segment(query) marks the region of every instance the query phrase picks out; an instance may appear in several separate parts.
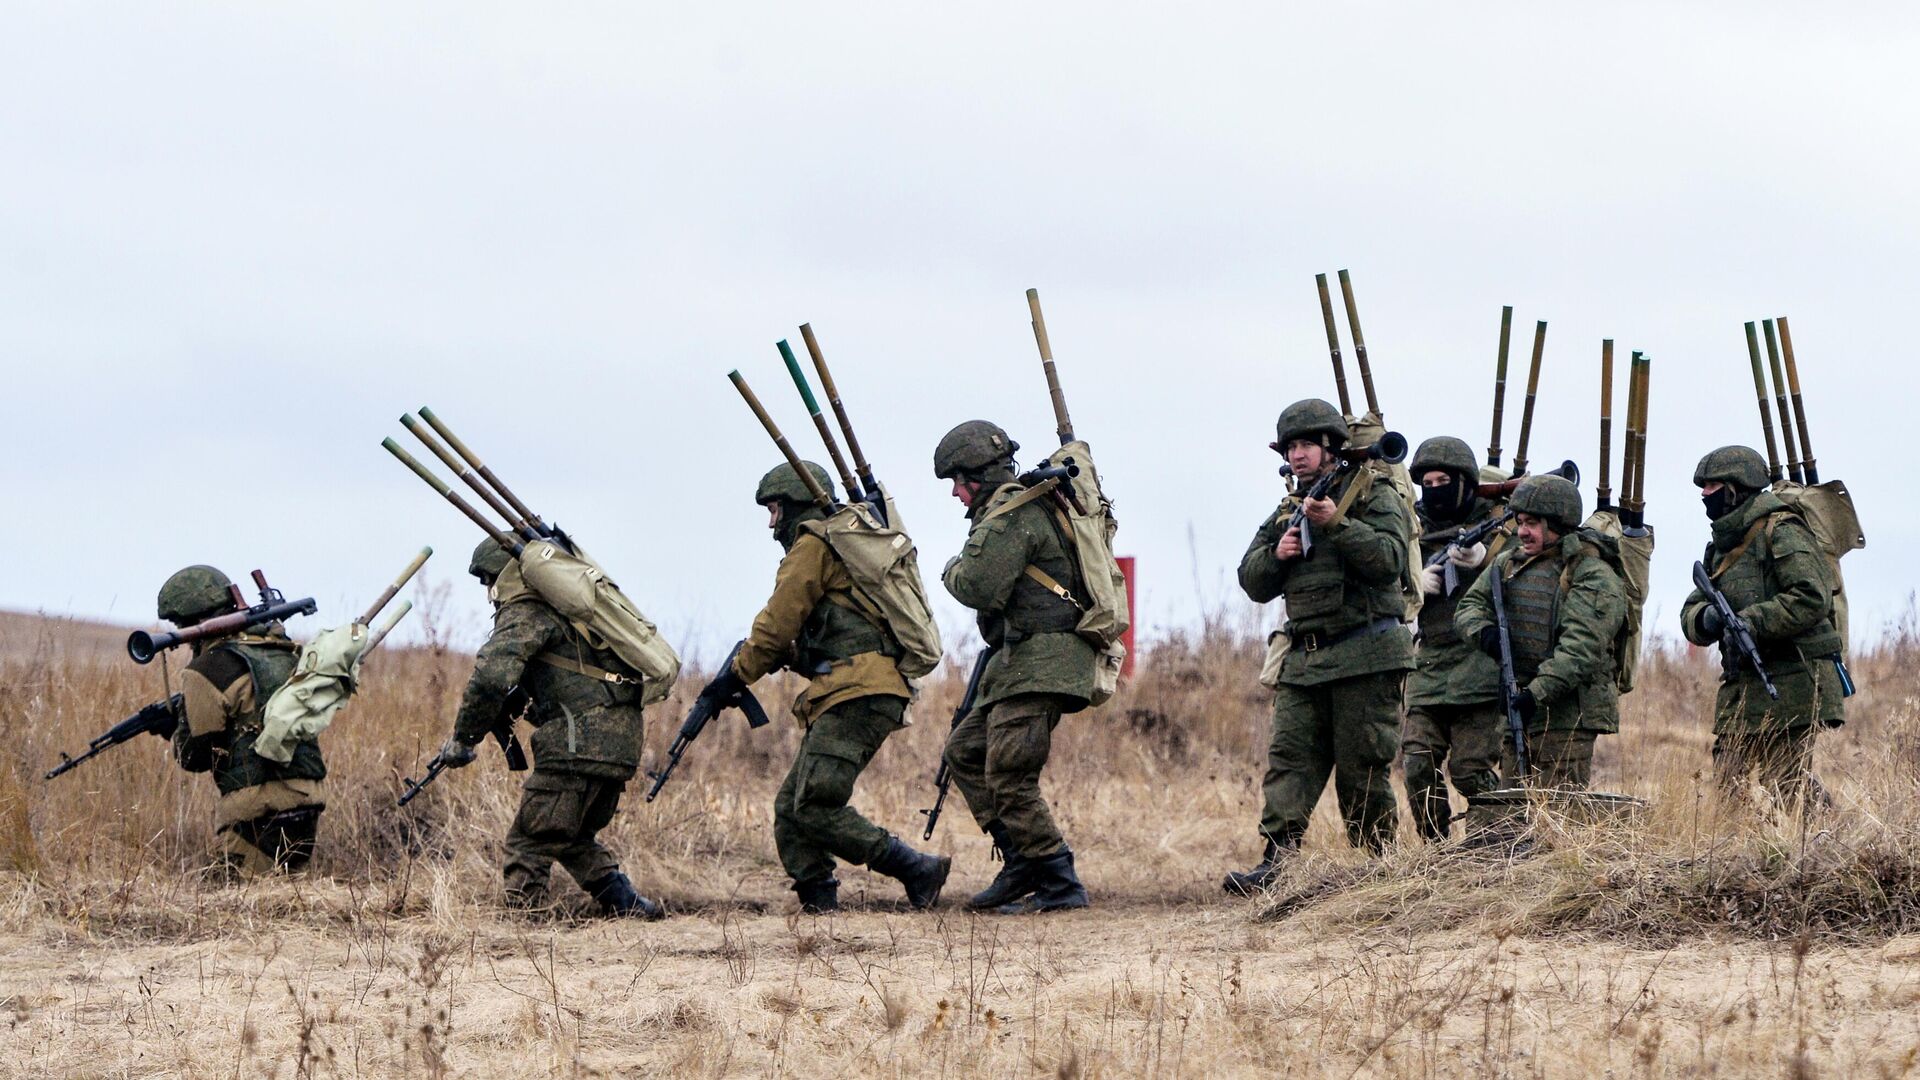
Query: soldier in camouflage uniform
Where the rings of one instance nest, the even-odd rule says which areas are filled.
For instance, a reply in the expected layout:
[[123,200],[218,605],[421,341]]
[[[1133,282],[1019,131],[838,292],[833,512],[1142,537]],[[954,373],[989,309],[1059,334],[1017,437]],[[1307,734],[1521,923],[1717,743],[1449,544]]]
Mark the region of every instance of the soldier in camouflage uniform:
[[489,538],[474,550],[468,571],[486,585],[496,609],[492,634],[478,652],[450,737],[438,756],[446,766],[459,768],[475,760],[475,746],[500,724],[511,725],[520,690],[527,699],[527,717],[536,729],[531,741],[534,765],[506,840],[505,889],[509,905],[523,909],[545,906],[552,863],[557,860],[608,915],[659,918],[662,908],[637,892],[612,853],[597,840],[597,834],[611,822],[626,784],[637,769],[642,746],[641,677],[608,649],[593,647],[574,626],[523,583],[511,555]]
[[[1516,489],[1508,505],[1514,510],[1518,545],[1497,555],[1490,571],[1501,575],[1519,693],[1514,704],[1526,726],[1531,782],[1560,789],[1585,789],[1589,784],[1596,737],[1618,731],[1617,654],[1627,610],[1615,539],[1580,527],[1583,505],[1577,486],[1560,476],[1527,477]],[[1484,574],[1464,593],[1455,613],[1455,630],[1491,658],[1499,655],[1498,628],[1494,610],[1490,574]],[[1509,741],[1503,771],[1508,778],[1520,779]]]
[[1455,575],[1455,589],[1447,590],[1446,564],[1422,569],[1424,602],[1419,615],[1415,665],[1407,687],[1407,714],[1401,737],[1401,753],[1410,807],[1418,833],[1431,842],[1448,838],[1453,814],[1446,779],[1466,798],[1497,788],[1505,725],[1500,703],[1499,666],[1454,630],[1453,617],[1460,594],[1478,578],[1489,557],[1506,539],[1504,532],[1464,550],[1454,550],[1455,538],[1499,514],[1499,506],[1476,495],[1480,469],[1474,453],[1464,440],[1442,436],[1423,441],[1411,458],[1410,471],[1422,488],[1418,511],[1423,531],[1419,541],[1423,563],[1444,551]]
[[[283,765],[257,754],[252,748],[261,731],[267,699],[291,678],[299,650],[278,622],[192,645],[193,657],[182,677],[184,715],[175,730],[173,748],[177,762],[188,772],[212,772],[219,795],[215,822],[225,869],[248,878],[277,870],[303,870],[313,853],[319,816],[326,806],[326,769],[318,743],[310,738],[293,742],[291,761]],[[210,566],[195,565],[171,575],[158,594],[158,616],[183,629],[236,609],[227,575]]]
[[[1019,446],[998,425],[976,420],[960,424],[941,439],[934,453],[934,475],[951,482],[953,495],[966,507],[971,526],[963,552],[948,562],[942,580],[954,598],[977,612],[978,631],[995,652],[983,672],[972,710],[952,729],[943,757],[972,815],[1005,857],[1002,869],[990,885],[967,902],[969,908],[1010,914],[1086,907],[1089,898],[1075,871],[1074,859],[1040,791],[1040,776],[1049,757],[1053,730],[1063,715],[1087,708],[1093,691],[1096,660],[1094,647],[1075,631],[1082,610],[1070,595],[1087,593],[1071,547],[1044,498],[1010,503],[1028,489],[1017,483],[1012,459]],[[1037,570],[1070,593],[1065,598],[1042,584],[1029,570]]]
[[1833,584],[1826,559],[1807,523],[1767,488],[1769,474],[1758,452],[1742,445],[1716,449],[1702,459],[1693,475],[1713,528],[1703,563],[1736,613],[1748,624],[1779,698],[1769,698],[1757,673],[1728,641],[1718,610],[1696,588],[1680,613],[1683,633],[1695,645],[1719,644],[1723,669],[1715,710],[1713,760],[1722,783],[1731,786],[1752,774],[1779,799],[1803,798],[1811,805],[1824,801],[1824,793],[1811,771],[1816,731],[1844,723],[1843,695],[1835,663],[1845,646],[1833,623]]
[[[925,909],[935,905],[950,868],[950,858],[923,855],[868,820],[848,804],[856,781],[888,736],[901,729],[911,690],[895,664],[902,651],[882,617],[856,594],[848,571],[821,534],[805,527],[828,516],[790,464],[780,464],[759,481],[754,500],[769,509],[769,526],[785,554],[776,573],[774,590],[733,659],[703,692],[726,700],[782,666],[808,675],[810,682],[793,704],[793,715],[807,730],[774,805],[775,844],[803,910],[814,914],[838,909],[835,857],[901,881],[911,907]],[[803,462],[823,491],[832,492],[831,480],[819,465]]]
[[[1262,523],[1239,565],[1240,587],[1258,604],[1285,597],[1290,647],[1283,660],[1275,698],[1260,831],[1264,847],[1263,860],[1249,871],[1229,873],[1222,885],[1228,893],[1247,894],[1270,885],[1285,854],[1296,849],[1331,773],[1350,843],[1378,852],[1397,828],[1397,808],[1388,777],[1397,748],[1405,674],[1413,665],[1413,640],[1403,621],[1405,603],[1401,587],[1414,531],[1398,492],[1353,468],[1305,508],[1312,548],[1305,551],[1300,531],[1288,525],[1297,503],[1291,497]],[[1273,449],[1284,455],[1301,492],[1340,465],[1338,454],[1350,437],[1341,413],[1326,401],[1308,399],[1289,406],[1280,414]]]

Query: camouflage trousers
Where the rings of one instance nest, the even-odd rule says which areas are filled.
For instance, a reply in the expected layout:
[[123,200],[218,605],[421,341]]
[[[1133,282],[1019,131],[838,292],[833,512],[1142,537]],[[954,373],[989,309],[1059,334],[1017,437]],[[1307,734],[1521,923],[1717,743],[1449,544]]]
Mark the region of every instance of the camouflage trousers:
[[1756,732],[1719,734],[1715,737],[1712,754],[1717,779],[1723,789],[1733,791],[1751,777],[1776,799],[1786,802],[1804,798],[1809,806],[1826,803],[1828,797],[1811,770],[1817,727],[1810,725]]
[[[1598,731],[1554,729],[1529,733],[1527,737],[1529,771],[1525,782],[1530,786],[1571,790],[1587,790],[1590,786],[1592,764]],[[1502,775],[1508,778],[1518,777],[1519,771],[1511,740],[1503,740]]]
[[885,851],[890,835],[849,805],[855,782],[888,736],[901,728],[906,700],[878,694],[842,702],[815,718],[808,728],[774,804],[774,839],[782,864],[794,882],[815,882],[832,876],[837,859],[864,866]]
[[1506,730],[1504,713],[1497,702],[1466,705],[1427,705],[1409,709],[1401,731],[1401,756],[1409,803],[1416,829],[1427,841],[1445,840],[1450,834],[1452,810],[1447,781],[1465,798],[1496,789],[1500,783],[1499,767]]
[[217,857],[221,871],[242,878],[254,878],[282,871],[293,873],[304,870],[315,850],[318,821],[326,806],[326,787],[322,780],[272,780],[222,794],[216,808]]
[[1061,852],[1067,847],[1040,789],[1040,777],[1050,754],[1052,734],[1063,713],[1063,704],[1053,695],[1024,693],[973,710],[951,731],[943,754],[952,778],[980,828],[990,831],[994,823],[1002,826],[1015,853],[1031,858],[1044,858]]
[[510,902],[531,907],[544,902],[553,862],[558,861],[573,879],[583,887],[619,870],[619,860],[597,840],[597,834],[613,820],[626,780],[535,770],[526,781],[521,803],[506,839],[505,887]]
[[1350,844],[1379,851],[1397,828],[1397,804],[1388,779],[1397,749],[1405,673],[1390,671],[1350,677],[1310,686],[1283,684],[1276,689],[1267,769],[1263,783],[1264,809],[1261,825],[1262,833],[1284,843],[1303,834],[1331,774]]

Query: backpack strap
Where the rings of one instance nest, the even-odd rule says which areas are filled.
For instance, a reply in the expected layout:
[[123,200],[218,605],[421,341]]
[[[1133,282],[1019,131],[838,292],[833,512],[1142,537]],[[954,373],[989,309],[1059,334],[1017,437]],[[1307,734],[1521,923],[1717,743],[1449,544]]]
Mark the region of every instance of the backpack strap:
[[1045,480],[1007,499],[991,509],[980,518],[981,523],[1003,515],[1049,494],[1059,486],[1058,477]]
[[1783,518],[1794,518],[1798,516],[1787,510],[1781,510],[1769,514],[1753,524],[1743,537],[1740,543],[1721,560],[1718,567],[1709,575],[1711,580],[1718,580],[1735,565],[1747,552],[1755,539],[1764,532],[1767,538],[1771,542],[1773,531],[1779,520]]
[[1376,475],[1372,470],[1364,467],[1356,471],[1353,479],[1348,482],[1346,489],[1337,503],[1334,514],[1325,527],[1331,527],[1341,522],[1352,504],[1358,499],[1369,493]]
[[1029,564],[1022,570],[1025,575],[1059,598],[1071,604],[1076,608],[1085,611],[1085,606],[1075,599],[1069,590],[1055,579],[1037,566]]

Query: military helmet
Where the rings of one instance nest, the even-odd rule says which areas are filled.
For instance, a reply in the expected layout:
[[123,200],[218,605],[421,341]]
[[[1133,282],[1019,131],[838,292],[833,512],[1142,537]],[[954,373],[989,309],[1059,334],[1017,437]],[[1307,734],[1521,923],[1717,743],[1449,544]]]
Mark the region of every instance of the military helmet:
[[1569,480],[1552,473],[1525,477],[1517,487],[1508,504],[1513,511],[1545,519],[1562,535],[1576,531],[1583,516],[1583,502],[1578,487]]
[[999,425],[983,420],[970,420],[957,425],[940,440],[934,452],[934,474],[939,479],[951,479],[961,473],[983,469],[998,462],[1011,459],[1020,446]]
[[1409,464],[1409,471],[1417,482],[1427,471],[1442,470],[1459,474],[1477,483],[1479,464],[1476,455],[1465,441],[1452,436],[1439,436],[1427,439],[1418,446]]
[[1741,445],[1731,445],[1716,449],[1705,455],[1697,465],[1693,475],[1693,484],[1700,488],[1710,482],[1717,481],[1756,491],[1766,488],[1769,483],[1768,469],[1760,454],[1751,448]]
[[1277,439],[1271,448],[1283,454],[1288,444],[1294,440],[1319,435],[1327,436],[1335,448],[1344,445],[1350,439],[1350,431],[1344,418],[1337,408],[1330,403],[1320,399],[1305,399],[1288,406],[1281,412],[1277,422]]
[[471,556],[468,570],[469,574],[484,581],[497,578],[512,560],[512,554],[491,537],[487,537],[477,545]]
[[[782,463],[771,470],[762,477],[756,489],[755,502],[764,505],[778,499],[804,504],[814,503],[814,496],[790,463]],[[827,472],[820,465],[810,462],[802,462],[822,490],[826,491],[831,500],[833,493],[832,482]]]
[[203,564],[196,564],[179,570],[169,577],[159,590],[157,601],[157,614],[160,619],[179,625],[187,625],[234,608],[230,579],[219,569]]

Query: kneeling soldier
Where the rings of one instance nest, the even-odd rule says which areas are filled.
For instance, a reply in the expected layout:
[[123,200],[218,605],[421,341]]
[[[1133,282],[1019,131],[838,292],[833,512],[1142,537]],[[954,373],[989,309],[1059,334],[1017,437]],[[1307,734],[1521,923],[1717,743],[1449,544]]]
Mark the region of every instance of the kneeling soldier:
[[1844,723],[1844,705],[1837,664],[1844,645],[1833,624],[1833,589],[1826,560],[1808,524],[1767,488],[1769,472],[1758,452],[1743,446],[1728,446],[1707,454],[1693,475],[1713,528],[1703,564],[1738,616],[1748,625],[1779,698],[1770,698],[1757,672],[1722,635],[1726,629],[1719,612],[1697,587],[1683,606],[1680,623],[1687,639],[1697,645],[1719,644],[1723,670],[1715,708],[1713,759],[1721,782],[1730,786],[1752,773],[1777,798],[1822,801],[1825,795],[1810,769],[1816,731]]
[[[733,659],[706,690],[725,698],[784,665],[809,676],[809,684],[793,704],[793,714],[807,731],[773,806],[776,847],[803,910],[812,914],[838,910],[835,858],[861,865],[902,882],[912,908],[933,907],[950,870],[950,858],[922,855],[848,805],[856,782],[888,736],[901,729],[911,691],[895,664],[902,651],[879,615],[864,607],[847,569],[820,533],[805,527],[828,516],[790,464],[781,464],[760,480],[754,500],[769,509],[769,528],[785,552],[776,574],[774,590]],[[823,491],[832,492],[830,477],[817,464],[803,462]]]
[[1499,657],[1498,628],[1492,597],[1492,574],[1501,574],[1518,691],[1514,704],[1526,726],[1531,777],[1520,778],[1509,739],[1502,772],[1510,779],[1565,789],[1587,788],[1597,735],[1618,732],[1617,649],[1627,613],[1623,581],[1609,561],[1617,561],[1616,541],[1597,532],[1579,529],[1583,507],[1577,486],[1560,476],[1527,477],[1516,489],[1508,505],[1515,511],[1518,548],[1502,552],[1458,602],[1455,630],[1491,657]]
[[[326,806],[326,768],[316,739],[294,741],[290,761],[283,765],[257,754],[253,748],[262,728],[266,703],[295,671],[298,648],[277,621],[240,634],[192,644],[193,656],[181,680],[185,715],[175,730],[174,753],[179,764],[189,772],[212,772],[219,794],[216,825],[225,864],[230,871],[250,877],[278,870],[303,870],[313,853],[319,816]],[[183,629],[236,609],[228,577],[211,566],[195,565],[171,575],[158,594],[158,616]]]
[[534,765],[506,841],[505,887],[508,904],[521,909],[545,906],[552,863],[557,860],[608,915],[659,918],[664,913],[656,903],[637,893],[614,855],[596,837],[613,819],[625,786],[638,767],[642,745],[641,678],[609,649],[594,647],[576,627],[523,583],[510,554],[489,538],[473,552],[469,572],[488,587],[495,610],[493,633],[479,651],[450,737],[438,756],[446,766],[460,768],[475,760],[475,746],[500,724],[512,725],[524,692],[528,719],[536,729],[531,741]]

